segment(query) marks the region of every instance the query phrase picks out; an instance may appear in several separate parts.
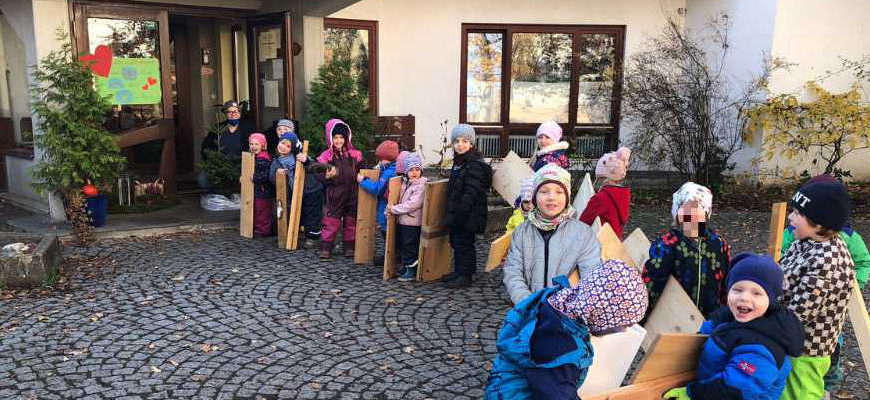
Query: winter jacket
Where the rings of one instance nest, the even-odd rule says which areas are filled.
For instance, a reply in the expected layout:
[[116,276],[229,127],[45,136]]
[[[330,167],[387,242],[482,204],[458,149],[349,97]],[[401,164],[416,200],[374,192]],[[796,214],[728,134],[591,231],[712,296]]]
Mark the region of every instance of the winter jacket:
[[201,148],[201,155],[204,160],[208,158],[206,150],[219,151],[228,157],[237,159],[241,158],[241,153],[247,150],[249,137],[255,130],[254,124],[247,120],[241,120],[238,127],[235,132],[229,134],[228,126],[226,121],[221,122],[218,129],[220,133],[220,140],[218,140],[218,134],[211,132],[207,134],[203,141]]
[[532,165],[532,168],[535,172],[545,165],[550,164],[555,164],[566,170],[570,167],[570,162],[567,156],[567,150],[569,146],[568,142],[561,141],[538,151],[537,150],[535,159]]
[[670,230],[652,244],[649,251],[650,257],[645,264],[642,275],[650,296],[650,300],[647,315],[651,312],[663,291],[670,276],[674,276],[705,317],[726,303],[727,289],[725,285],[728,271],[730,267],[730,247],[714,230],[708,228],[698,241],[687,237],[678,229]]
[[361,153],[352,147],[351,142],[352,134],[349,133],[343,149],[337,149],[332,146],[332,129],[339,123],[344,123],[339,120],[331,120],[327,123],[326,138],[329,148],[316,159],[321,163],[327,163],[333,165],[339,174],[331,179],[325,179],[325,173],[321,172],[316,174],[318,180],[322,182],[326,190],[326,217],[339,218],[346,216],[352,217],[356,215],[358,194],[356,176],[360,169]]
[[362,181],[358,185],[367,192],[375,196],[378,200],[377,207],[377,221],[382,230],[386,231],[387,224],[386,219],[385,212],[388,196],[389,180],[396,176],[395,169],[396,165],[395,161],[390,163],[381,165],[379,179],[376,181],[366,178]]
[[568,281],[564,275],[553,280],[553,285],[529,295],[506,315],[503,325],[498,334],[497,343],[498,354],[493,364],[485,394],[486,400],[496,400],[533,399],[532,393],[523,371],[533,368],[554,368],[565,365],[575,365],[581,372],[577,385],[578,389],[584,381],[594,355],[587,326],[583,323],[566,317],[561,318],[562,327],[570,336],[574,343],[574,349],[548,362],[539,364],[532,359],[532,335],[538,322],[538,314],[540,305],[547,302],[547,298],[558,290],[568,286]]
[[427,178],[421,177],[414,180],[404,177],[399,202],[392,207],[392,214],[398,215],[398,224],[408,226],[422,226],[422,209]]
[[271,161],[267,153],[262,152],[255,157],[255,167],[252,180],[254,184],[254,198],[262,198],[273,199],[275,195],[274,187],[269,177],[271,166]]
[[[847,224],[839,233],[840,236],[844,241],[855,265],[855,273],[860,289],[863,291],[867,283],[870,272],[870,253],[865,242],[860,234],[853,230],[851,226]],[[795,240],[794,227],[788,226],[784,232],[781,254],[784,255],[790,246]]]
[[580,220],[588,225],[592,225],[596,217],[600,217],[602,224],[609,223],[620,240],[623,238],[623,229],[629,217],[630,197],[630,189],[627,187],[611,185],[606,185],[597,193],[591,197],[587,206],[579,217]]
[[512,233],[510,248],[504,266],[504,284],[513,303],[518,304],[532,293],[541,289],[555,277],[569,274],[574,267],[579,266],[580,273],[601,263],[601,246],[591,228],[575,219],[569,219],[561,223],[553,232],[541,232],[529,221],[522,222]]
[[[362,153],[353,146],[352,141],[352,132],[349,126],[343,121],[339,119],[330,119],[325,126],[325,138],[327,145],[327,149],[317,158],[318,162],[332,164],[333,157],[337,155],[348,155],[355,160],[356,164],[362,162]],[[344,125],[347,129],[348,133],[345,143],[344,148],[339,150],[334,148],[332,142],[332,133],[335,127],[340,124]]]
[[[287,190],[288,199],[290,198],[293,190],[296,164],[296,159],[295,154],[291,154],[284,156],[280,156],[273,158],[270,171],[270,180],[275,185],[276,179],[277,170],[282,168],[286,170],[287,182],[286,186]],[[315,174],[307,170],[314,160],[310,156],[303,164],[306,170],[303,192],[303,195],[308,195],[319,192],[323,190],[323,185],[320,181],[316,179]]]
[[775,400],[780,398],[792,367],[790,357],[797,357],[801,354],[804,338],[803,326],[798,318],[787,308],[773,304],[764,315],[746,323],[737,322],[728,307],[723,307],[711,314],[711,318],[703,323],[700,333],[710,335],[700,356],[696,380],[687,385],[688,394],[692,400],[742,400],[746,399]]
[[842,331],[855,274],[854,265],[845,243],[839,235],[828,241],[820,242],[809,239],[803,239],[793,243],[780,261],[784,276],[782,304],[794,311],[803,323],[806,335],[803,356],[818,357],[831,356],[837,343],[837,338]]
[[447,189],[447,199],[445,225],[450,229],[456,229],[468,231],[475,233],[483,233],[486,229],[488,212],[487,203],[487,196],[492,180],[491,167],[484,162],[480,153],[473,149],[463,154],[455,156],[450,178]]
[[525,221],[525,214],[520,205],[520,208],[515,208],[505,227],[506,233],[509,233],[515,230],[521,223]]

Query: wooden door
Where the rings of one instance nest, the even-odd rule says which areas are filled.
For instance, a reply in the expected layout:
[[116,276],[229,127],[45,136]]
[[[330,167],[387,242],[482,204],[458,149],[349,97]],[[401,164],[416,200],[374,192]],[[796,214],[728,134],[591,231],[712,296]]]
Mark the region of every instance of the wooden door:
[[290,13],[280,13],[254,17],[248,20],[248,40],[250,75],[251,100],[256,123],[258,129],[265,130],[273,125],[273,121],[283,118],[294,118],[294,107],[295,103],[293,87],[292,46]]

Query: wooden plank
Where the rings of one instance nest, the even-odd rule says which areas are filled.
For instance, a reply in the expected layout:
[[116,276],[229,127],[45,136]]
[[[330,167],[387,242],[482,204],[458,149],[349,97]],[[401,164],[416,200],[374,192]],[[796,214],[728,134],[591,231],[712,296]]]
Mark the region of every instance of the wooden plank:
[[787,214],[787,203],[783,202],[779,202],[772,205],[768,246],[768,252],[775,261],[778,262],[780,258],[784,232],[785,219]]
[[692,300],[675,278],[671,276],[668,280],[665,288],[648,318],[644,327],[647,331],[647,335],[642,346],[643,350],[648,351],[656,335],[666,333],[681,333],[692,334],[697,332],[705,319]]
[[590,199],[594,196],[595,192],[590,176],[587,172],[584,177],[580,185],[574,201],[573,206],[578,216],[581,215],[587,206]]
[[624,331],[600,336],[591,335],[591,344],[595,355],[604,355],[594,357],[585,379],[578,393],[582,397],[609,390],[619,388],[628,372],[647,331],[638,325],[634,325]]
[[656,334],[653,342],[631,379],[631,384],[642,383],[677,374],[695,371],[698,365],[700,355],[709,335],[674,333],[665,333],[663,334]]
[[491,244],[486,266],[485,271],[490,272],[499,266],[506,257],[510,248],[512,232],[507,232],[495,240]]
[[427,182],[424,197],[419,258],[418,279],[427,282],[437,280],[451,271],[452,253],[447,228],[444,224],[446,212],[447,186],[447,179]]
[[[299,242],[299,228],[301,216],[305,176],[305,168],[303,163],[297,160],[294,173],[294,183],[290,208],[286,246],[287,250],[297,250]],[[309,142],[307,140],[303,142],[302,154],[307,155]]]
[[[375,238],[377,234],[377,198],[360,187],[358,190],[358,202],[354,259],[355,264],[368,264],[373,262]],[[359,172],[364,176],[372,180],[378,180],[380,172],[374,169],[364,169]]]
[[696,376],[696,372],[686,372],[661,378],[654,380],[618,388],[589,396],[582,396],[583,400],[661,400],[662,396],[669,390],[678,387],[684,386],[694,380]]
[[629,254],[618,237],[608,223],[602,225],[597,237],[601,245],[601,256],[602,260],[608,260],[615,259],[620,260],[629,265],[638,268],[634,260]]
[[507,203],[512,205],[521,192],[521,182],[524,178],[533,176],[534,171],[515,153],[511,150],[494,169],[492,186]]
[[623,246],[635,263],[635,264],[641,272],[645,263],[649,258],[649,250],[651,243],[644,232],[640,228],[636,228],[623,242]]
[[240,209],[240,235],[247,238],[253,238],[253,225],[254,187],[253,183],[254,163],[254,155],[249,152],[242,152],[242,163],[240,181],[241,190],[240,191],[241,202]]
[[847,310],[850,321],[854,330],[864,364],[866,372],[870,378],[870,319],[858,282],[853,280],[853,286]]
[[[385,239],[384,252],[383,279],[388,280],[397,276],[396,265],[397,248],[396,244],[397,216],[388,215]],[[388,183],[388,205],[392,206],[398,203],[402,188],[402,177],[397,176],[390,179]]]
[[276,185],[276,200],[278,232],[278,247],[282,249],[286,249],[287,237],[289,220],[288,216],[289,212],[289,206],[287,196],[287,175],[285,171],[280,171],[276,173],[275,181]]

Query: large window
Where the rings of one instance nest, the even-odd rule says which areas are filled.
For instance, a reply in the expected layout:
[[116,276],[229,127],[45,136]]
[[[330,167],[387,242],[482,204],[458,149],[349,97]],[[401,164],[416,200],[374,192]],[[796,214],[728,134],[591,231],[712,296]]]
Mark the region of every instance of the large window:
[[584,155],[597,158],[599,152],[615,147],[618,136],[620,79],[625,26],[462,24],[462,69],[460,101],[460,121],[477,126],[491,155],[503,154],[522,143],[519,153],[529,153],[526,136],[533,135],[538,124],[552,119],[562,125],[567,140]]
[[325,18],[324,23],[324,54],[325,62],[329,62],[334,59],[340,57],[350,59],[352,72],[357,83],[358,90],[366,95],[370,111],[373,115],[377,115],[377,21],[351,20],[345,19]]

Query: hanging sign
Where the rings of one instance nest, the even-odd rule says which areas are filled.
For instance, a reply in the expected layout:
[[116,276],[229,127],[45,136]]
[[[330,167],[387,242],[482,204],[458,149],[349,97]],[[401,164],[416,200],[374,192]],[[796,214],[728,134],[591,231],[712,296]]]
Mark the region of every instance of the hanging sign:
[[95,76],[96,87],[99,93],[104,96],[108,96],[111,103],[119,105],[136,104],[159,104],[162,99],[162,91],[160,83],[160,67],[159,60],[155,58],[114,58],[111,65],[111,69],[107,77]]

